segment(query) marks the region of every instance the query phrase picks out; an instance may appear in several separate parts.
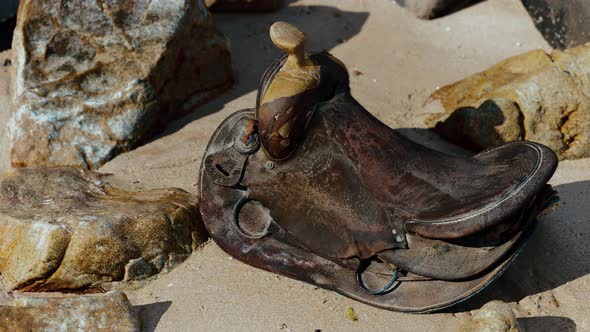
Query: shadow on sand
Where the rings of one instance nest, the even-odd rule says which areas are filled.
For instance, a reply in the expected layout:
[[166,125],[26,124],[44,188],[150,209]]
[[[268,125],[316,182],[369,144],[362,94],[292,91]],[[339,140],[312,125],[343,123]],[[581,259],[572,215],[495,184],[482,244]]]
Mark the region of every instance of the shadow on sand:
[[267,67],[271,65],[282,53],[273,45],[269,37],[269,28],[276,21],[286,21],[297,26],[308,36],[305,49],[309,52],[329,51],[338,45],[358,34],[369,16],[369,12],[356,12],[342,11],[334,7],[324,6],[286,6],[279,11],[270,13],[214,13],[213,17],[215,24],[230,40],[232,55],[236,77],[236,82],[232,88],[207,104],[198,107],[187,115],[168,124],[164,131],[152,137],[150,141],[172,134],[195,120],[221,110],[226,103],[251,92],[257,90],[260,79]]
[[[403,7],[412,7],[416,6],[416,3],[420,3],[423,7],[421,8],[431,8],[427,17],[422,18],[429,19],[434,19],[450,15],[466,8],[484,1],[485,0],[437,0],[439,1],[432,0],[428,1],[424,0],[413,1],[403,0],[395,0],[396,3]],[[419,11],[421,16],[427,13],[423,11]]]
[[565,332],[574,332],[577,330],[576,325],[574,321],[570,319],[565,317],[547,316],[540,316],[538,317],[532,317],[518,318],[517,320],[522,332],[552,332],[556,331]]
[[156,327],[164,313],[168,310],[172,303],[171,301],[166,301],[162,302],[157,302],[143,305],[139,305],[134,307],[139,314],[140,320],[142,327],[142,331],[149,332],[155,331]]
[[[541,293],[553,289],[584,276],[590,273],[590,229],[589,225],[590,207],[586,199],[590,196],[590,181],[582,181],[554,186],[561,200],[552,210],[541,216],[537,229],[525,249],[515,260],[512,265],[500,278],[477,296],[467,302],[448,309],[447,312],[456,312],[473,310],[492,300],[501,300],[507,302],[517,302],[526,297]],[[552,317],[553,321],[570,319],[561,317]],[[543,324],[531,321],[531,324]],[[541,328],[534,331],[546,331]]]

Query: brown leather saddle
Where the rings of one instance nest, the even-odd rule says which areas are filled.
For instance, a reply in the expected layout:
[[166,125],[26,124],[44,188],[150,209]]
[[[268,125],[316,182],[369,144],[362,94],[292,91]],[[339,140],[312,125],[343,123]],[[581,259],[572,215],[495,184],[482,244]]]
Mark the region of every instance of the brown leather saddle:
[[558,165],[556,155],[544,145],[528,142],[516,142],[485,151],[470,158],[458,157],[435,151],[404,138],[370,114],[350,95],[347,70],[342,63],[327,53],[303,56],[303,34],[286,23],[276,23],[271,29],[271,39],[288,53],[267,70],[261,81],[256,108],[239,111],[228,117],[217,129],[206,150],[200,172],[201,211],[204,223],[214,241],[230,255],[250,265],[326,288],[371,305],[396,311],[427,312],[449,306],[476,294],[503,272],[525,244],[534,227],[537,214],[555,198],[555,193],[547,183]]

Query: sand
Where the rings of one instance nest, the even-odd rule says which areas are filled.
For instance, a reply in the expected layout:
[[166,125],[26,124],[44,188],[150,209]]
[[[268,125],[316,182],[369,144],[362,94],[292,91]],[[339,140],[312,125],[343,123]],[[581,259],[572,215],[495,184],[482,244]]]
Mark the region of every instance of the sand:
[[[268,39],[268,28],[273,21],[284,20],[295,24],[308,34],[308,50],[328,50],[343,61],[350,69],[361,73],[351,77],[352,94],[370,111],[383,121],[413,139],[443,151],[465,153],[422,128],[424,117],[438,109],[425,109],[424,103],[429,94],[437,88],[484,69],[502,59],[534,48],[551,49],[536,30],[519,0],[489,0],[436,21],[420,21],[390,0],[292,0],[287,8],[271,14],[215,14],[214,21],[231,41],[238,82],[231,90],[185,117],[168,125],[167,130],[139,148],[119,156],[99,170],[113,174],[113,179],[137,188],[179,187],[197,194],[198,171],[203,152],[210,136],[223,119],[237,110],[254,106],[257,85],[263,71],[279,53]],[[141,309],[145,326],[148,331],[342,331],[455,331],[471,310],[495,298],[512,303],[522,326],[528,331],[590,331],[590,228],[587,224],[590,214],[590,159],[562,162],[551,182],[560,193],[561,204],[541,219],[540,227],[523,253],[506,273],[487,290],[465,304],[436,314],[420,315],[396,313],[373,308],[328,291],[250,267],[230,257],[211,241],[177,268],[152,280],[143,288],[127,292],[132,302]],[[7,168],[6,141],[2,136],[0,168]],[[353,308],[359,318],[353,322],[344,317],[349,306]],[[6,72],[0,68],[0,94],[6,89]],[[0,114],[0,120],[6,119],[9,109],[7,105]],[[5,92],[0,98],[6,100]]]

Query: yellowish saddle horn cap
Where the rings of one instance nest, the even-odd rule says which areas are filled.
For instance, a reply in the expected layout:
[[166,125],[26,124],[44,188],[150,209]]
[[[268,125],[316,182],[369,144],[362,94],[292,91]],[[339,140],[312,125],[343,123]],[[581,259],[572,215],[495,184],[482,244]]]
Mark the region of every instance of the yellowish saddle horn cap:
[[305,34],[296,27],[286,22],[275,22],[270,29],[270,37],[273,43],[280,49],[288,54],[289,56],[285,65],[289,68],[300,68],[306,65],[306,60],[304,53]]

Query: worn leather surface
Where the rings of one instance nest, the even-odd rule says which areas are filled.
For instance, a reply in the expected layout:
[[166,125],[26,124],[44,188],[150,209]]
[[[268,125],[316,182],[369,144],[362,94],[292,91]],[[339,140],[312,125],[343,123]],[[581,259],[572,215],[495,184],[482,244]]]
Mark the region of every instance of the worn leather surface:
[[[218,128],[205,154],[201,174],[201,210],[205,224],[216,243],[231,255],[251,265],[321,286],[373,305],[393,310],[423,312],[447,306],[471,296],[495,278],[521,249],[534,227],[536,216],[555,195],[547,183],[556,168],[557,158],[551,150],[539,144],[527,142],[516,142],[483,152],[471,158],[458,157],[432,150],[404,138],[375,118],[351,97],[346,83],[334,87],[333,96],[304,109],[310,118],[302,129],[301,140],[285,160],[270,159],[264,147],[240,154],[233,153],[236,138],[243,137],[245,124],[256,117],[256,110],[245,110],[232,115]],[[380,265],[380,271],[398,267],[403,275],[393,291],[383,295],[372,295],[360,288],[356,281],[356,271],[367,264]],[[367,271],[364,275],[384,285],[392,274]],[[261,85],[262,92],[275,71],[280,61],[266,73]]]

